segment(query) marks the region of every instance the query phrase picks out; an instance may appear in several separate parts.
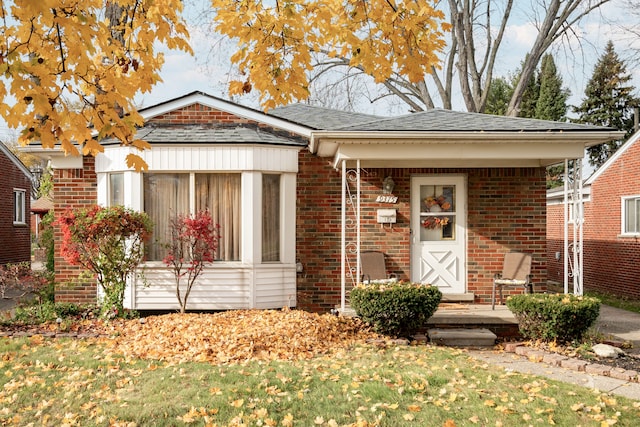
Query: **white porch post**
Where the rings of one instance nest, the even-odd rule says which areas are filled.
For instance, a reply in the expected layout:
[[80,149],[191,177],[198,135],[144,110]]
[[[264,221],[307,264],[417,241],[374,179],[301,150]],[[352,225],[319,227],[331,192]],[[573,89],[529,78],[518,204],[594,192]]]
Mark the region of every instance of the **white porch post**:
[[[342,160],[342,183],[341,224],[341,310],[344,311],[346,307],[346,291],[347,275],[350,275],[352,284],[355,285],[359,279],[361,268],[359,261],[360,257],[361,233],[360,227],[361,223],[361,165],[360,160],[357,160],[355,173],[356,189],[356,198],[354,206],[353,195],[350,190],[349,183],[349,174],[354,171],[347,171],[346,160]],[[347,243],[347,228],[353,233],[353,225],[355,222],[356,236],[355,246],[356,264],[355,268],[349,264],[347,257],[349,249],[353,255],[353,248],[354,244],[353,240]],[[347,223],[347,211],[349,205],[356,217],[355,221],[351,223],[350,228]],[[350,238],[353,239],[352,233]]]
[[574,261],[573,283],[574,287],[573,291],[575,295],[583,295],[583,225],[584,219],[583,206],[583,200],[582,159],[575,159],[574,174],[575,178],[574,187],[574,247],[573,245],[574,253],[573,257]]
[[[573,289],[573,294],[578,295],[583,295],[583,228],[584,218],[582,164],[582,159],[574,159],[573,167],[573,171],[571,175],[571,193],[569,190],[569,173],[568,168],[569,162],[565,158],[564,185],[564,201],[563,205],[564,211],[564,294],[569,294],[569,277],[572,277]],[[571,244],[569,244],[569,224],[573,218],[572,229]]]

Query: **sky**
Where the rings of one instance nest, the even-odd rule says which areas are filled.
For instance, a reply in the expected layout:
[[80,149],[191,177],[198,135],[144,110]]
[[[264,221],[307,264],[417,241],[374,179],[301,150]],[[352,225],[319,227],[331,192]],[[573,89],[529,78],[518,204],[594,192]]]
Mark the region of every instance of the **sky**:
[[[164,81],[158,84],[151,93],[139,95],[135,102],[141,107],[150,106],[195,91],[201,91],[226,99],[226,85],[231,68],[228,59],[233,52],[233,43],[212,34],[207,22],[209,0],[185,0],[185,15],[189,26],[194,56],[178,51],[164,51],[165,63],[160,75]],[[613,0],[604,7],[601,13],[595,14],[576,31],[584,37],[580,45],[574,41],[570,44],[560,44],[552,49],[557,66],[563,78],[563,83],[572,93],[567,103],[578,106],[582,98],[586,84],[593,72],[593,68],[607,41],[613,39],[616,51],[623,60],[634,46],[640,52],[640,37],[632,40],[622,32],[621,27],[633,21],[640,21],[640,16],[629,14],[624,4],[627,0]],[[521,8],[513,12],[513,22],[507,29],[502,48],[502,55],[494,76],[506,76],[516,70],[535,39],[536,35],[527,5],[539,0],[519,0],[515,3]],[[375,114],[397,114],[406,113],[386,104],[366,104],[358,105],[358,111]],[[627,63],[627,70],[632,73],[634,86],[640,96],[640,66]],[[15,139],[16,133],[0,121],[0,139],[5,140]],[[236,98],[239,103],[259,109],[255,96]],[[453,109],[464,110],[461,97],[455,97]]]
[[[165,52],[166,63],[162,74],[164,82],[158,85],[151,94],[147,94],[137,99],[144,107],[197,90],[203,91],[219,97],[227,98],[225,86],[230,71],[228,57],[232,54],[233,44],[227,40],[220,41],[218,37],[212,37],[207,28],[203,28],[202,21],[209,0],[186,0],[186,14],[191,24],[190,31],[193,47],[196,54],[193,58],[181,52]],[[557,67],[563,78],[564,85],[572,92],[568,101],[569,105],[579,105],[583,96],[585,87],[593,72],[594,65],[601,54],[607,41],[613,40],[616,51],[623,60],[633,45],[640,52],[640,38],[630,42],[629,37],[623,33],[621,26],[640,21],[640,16],[627,13],[626,0],[613,0],[595,14],[576,31],[585,38],[578,44],[574,39],[571,44],[563,43],[552,48]],[[513,10],[512,23],[507,30],[503,41],[502,54],[495,73],[499,76],[507,76],[518,68],[525,54],[533,44],[537,33],[531,22],[530,10],[527,5],[538,0],[519,0],[515,2],[521,9]],[[373,106],[368,103],[360,106],[361,112],[379,114],[389,113],[389,107],[383,104]],[[640,67],[627,64],[627,71],[632,72],[633,82],[640,96]],[[241,103],[258,108],[255,98],[248,97],[236,99]],[[454,102],[454,109],[465,110],[461,97],[457,97],[458,103]],[[406,111],[392,111],[397,115]],[[215,47],[210,56],[210,46]]]

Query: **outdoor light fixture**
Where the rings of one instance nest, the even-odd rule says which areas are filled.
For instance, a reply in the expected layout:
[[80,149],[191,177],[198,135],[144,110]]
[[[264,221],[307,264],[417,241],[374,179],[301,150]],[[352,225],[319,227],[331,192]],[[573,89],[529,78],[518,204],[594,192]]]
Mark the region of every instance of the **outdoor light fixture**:
[[383,194],[392,194],[395,186],[395,183],[391,176],[387,176],[383,181]]

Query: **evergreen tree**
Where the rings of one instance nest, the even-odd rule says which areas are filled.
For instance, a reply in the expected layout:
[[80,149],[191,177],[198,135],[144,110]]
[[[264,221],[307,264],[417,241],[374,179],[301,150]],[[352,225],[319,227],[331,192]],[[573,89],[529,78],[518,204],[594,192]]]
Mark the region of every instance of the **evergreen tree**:
[[535,108],[535,118],[544,120],[561,121],[566,121],[566,116],[568,107],[566,102],[570,94],[569,90],[562,87],[562,78],[558,73],[552,54],[545,54],[542,59],[540,71],[538,75],[539,94]]
[[[529,80],[523,93],[522,102],[521,101],[518,117],[529,118],[536,118],[536,107],[540,93],[540,87],[538,79],[535,72]],[[512,87],[513,85],[514,89],[517,85],[521,75],[521,70],[517,72],[517,77],[513,79]]]
[[508,105],[514,89],[505,77],[499,77],[497,78],[493,78],[490,85],[484,112],[488,114],[504,116],[507,112]]
[[634,96],[635,87],[629,84],[631,76],[626,70],[626,65],[618,56],[614,49],[613,41],[609,41],[606,46],[605,51],[594,67],[594,72],[585,89],[585,97],[580,105],[574,108],[574,112],[580,115],[574,122],[611,127],[627,132],[624,139],[603,144],[588,148],[589,160],[591,165],[598,167],[608,159],[633,132],[633,109],[640,104],[638,98]]

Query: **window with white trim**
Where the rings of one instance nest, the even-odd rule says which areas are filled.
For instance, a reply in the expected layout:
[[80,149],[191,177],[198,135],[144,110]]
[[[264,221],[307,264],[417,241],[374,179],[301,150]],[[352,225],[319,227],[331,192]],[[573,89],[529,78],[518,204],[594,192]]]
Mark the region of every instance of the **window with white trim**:
[[275,262],[280,261],[280,175],[272,174],[263,174],[262,205],[262,262]]
[[113,206],[124,205],[124,173],[110,173],[109,176],[109,185],[108,189],[109,195],[109,206]]
[[167,252],[163,245],[168,242],[170,218],[176,215],[190,213],[190,206],[194,206],[196,211],[209,209],[214,222],[220,226],[219,233],[220,237],[215,258],[222,261],[240,261],[241,201],[241,174],[237,173],[145,173],[143,178],[144,192],[144,210],[153,222],[154,226],[152,239],[146,245],[147,259],[151,261],[161,261]]
[[623,198],[622,207],[622,234],[640,234],[640,196]]
[[14,213],[13,224],[26,224],[26,190],[20,189],[13,189],[14,199]]

